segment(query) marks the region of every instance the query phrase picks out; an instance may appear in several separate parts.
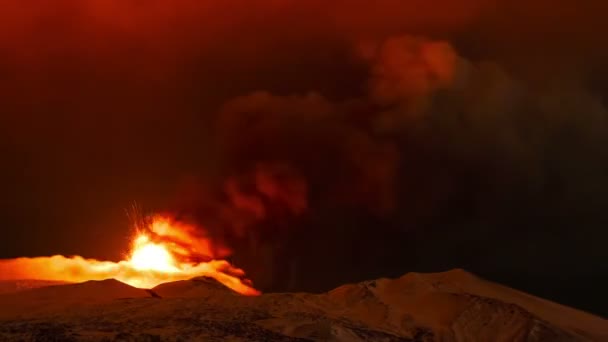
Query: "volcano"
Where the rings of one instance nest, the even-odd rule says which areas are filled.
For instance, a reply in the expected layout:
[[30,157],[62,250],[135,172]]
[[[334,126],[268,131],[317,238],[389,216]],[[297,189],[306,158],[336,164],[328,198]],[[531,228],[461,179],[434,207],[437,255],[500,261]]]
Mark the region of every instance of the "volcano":
[[380,279],[342,286],[325,293],[270,293],[259,296],[243,296],[231,290],[212,278],[202,277],[162,284],[150,289],[139,289],[113,279],[17,290],[0,295],[0,341],[268,341],[608,341],[608,320],[487,281],[463,270],[452,270],[447,272],[430,274],[410,273],[396,279]]

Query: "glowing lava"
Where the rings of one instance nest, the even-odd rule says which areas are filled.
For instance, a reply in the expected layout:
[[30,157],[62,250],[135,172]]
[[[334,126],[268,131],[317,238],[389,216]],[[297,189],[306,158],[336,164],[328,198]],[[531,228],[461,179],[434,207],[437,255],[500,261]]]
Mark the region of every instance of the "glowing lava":
[[175,267],[175,261],[173,257],[170,253],[164,246],[150,242],[149,236],[141,235],[135,239],[135,246],[129,261],[135,270],[153,270],[163,272],[176,272],[180,271]]
[[202,276],[211,277],[238,293],[245,295],[256,295],[260,294],[245,277],[244,271],[219,258],[229,255],[229,250],[222,247],[213,248],[212,240],[200,235],[200,230],[195,227],[174,221],[167,217],[156,216],[152,219],[151,223],[136,235],[132,243],[130,252],[124,260],[118,262],[102,261],[91,259],[85,259],[79,256],[69,257],[61,256],[0,260],[0,280],[18,280],[29,279],[72,282],[80,282],[113,278],[136,287],[151,288],[159,284],[172,281],[185,280]]

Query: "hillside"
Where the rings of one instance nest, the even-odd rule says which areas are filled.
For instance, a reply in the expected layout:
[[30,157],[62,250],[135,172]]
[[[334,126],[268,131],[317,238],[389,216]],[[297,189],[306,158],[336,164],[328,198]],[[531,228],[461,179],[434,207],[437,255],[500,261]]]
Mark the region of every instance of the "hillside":
[[523,293],[479,278],[462,270],[453,271],[433,274],[409,273],[397,279],[383,279],[345,285],[323,294],[291,293],[276,293],[253,297],[244,297],[234,293],[210,279],[200,278],[160,285],[150,290],[137,289],[113,280],[47,287],[0,295],[0,340],[5,341],[189,341],[194,340],[219,341],[476,341],[608,341],[608,322],[604,319]]

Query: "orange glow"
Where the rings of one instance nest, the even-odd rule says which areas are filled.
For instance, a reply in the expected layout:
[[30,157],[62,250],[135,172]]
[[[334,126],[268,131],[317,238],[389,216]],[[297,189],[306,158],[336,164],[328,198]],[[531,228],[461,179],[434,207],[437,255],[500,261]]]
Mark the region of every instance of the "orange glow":
[[[211,241],[196,235],[194,227],[175,223],[170,218],[158,216],[153,218],[145,232],[139,232],[133,239],[131,249],[125,260],[115,262],[86,259],[79,256],[69,257],[61,256],[0,260],[0,280],[18,280],[29,279],[80,282],[113,278],[138,288],[151,288],[162,283],[189,279],[202,276],[211,277],[236,292],[245,295],[260,295],[259,291],[254,288],[249,280],[244,279],[245,271],[235,267],[225,260],[216,259],[217,255],[227,256],[227,248],[213,248]],[[195,262],[189,261],[199,259],[203,256],[207,257],[208,261]]]
[[179,271],[175,266],[175,261],[173,257],[170,253],[164,246],[150,242],[149,237],[145,235],[140,235],[135,241],[135,246],[129,261],[132,265],[134,269],[142,271],[149,270],[154,270],[162,272],[174,272]]

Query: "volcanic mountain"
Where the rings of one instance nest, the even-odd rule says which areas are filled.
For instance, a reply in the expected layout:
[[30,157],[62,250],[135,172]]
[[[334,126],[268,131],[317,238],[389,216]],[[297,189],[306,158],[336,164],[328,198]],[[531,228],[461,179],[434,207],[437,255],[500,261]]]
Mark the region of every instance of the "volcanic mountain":
[[240,296],[210,278],[201,278],[162,284],[152,289],[138,289],[114,280],[98,281],[21,290],[0,295],[0,340],[5,341],[354,341],[608,341],[608,320],[526,294],[482,279],[463,270],[431,274],[409,273],[397,279],[381,279],[345,285],[323,294],[295,293],[270,293],[255,297]]

